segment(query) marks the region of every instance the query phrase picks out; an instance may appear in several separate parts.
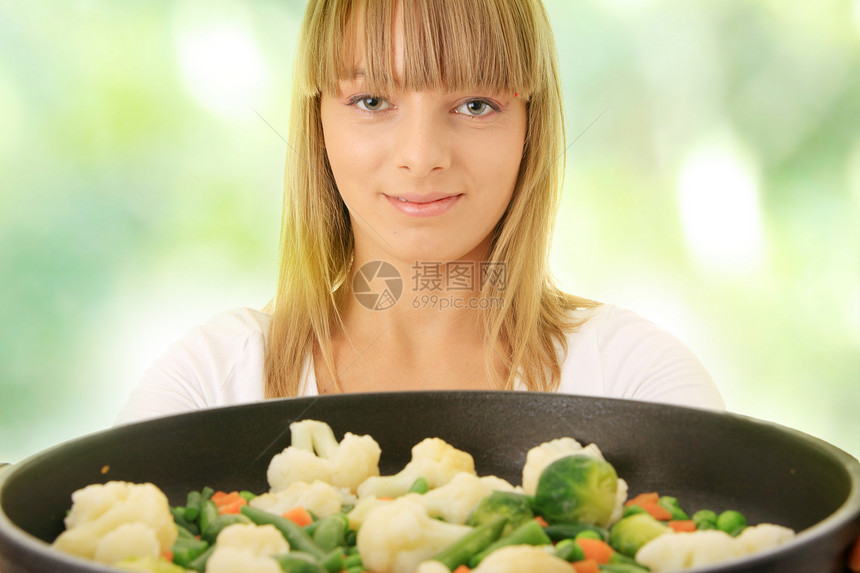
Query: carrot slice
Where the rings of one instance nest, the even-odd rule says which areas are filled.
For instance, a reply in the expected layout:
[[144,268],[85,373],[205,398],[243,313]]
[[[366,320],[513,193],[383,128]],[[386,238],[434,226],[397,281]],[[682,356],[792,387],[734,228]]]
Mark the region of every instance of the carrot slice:
[[586,560],[593,560],[599,564],[607,564],[612,555],[615,551],[605,542],[601,540],[584,537],[576,538],[576,543],[581,547],[584,553]]
[[230,503],[222,505],[218,508],[218,514],[239,514],[241,510],[241,507],[247,505],[247,501],[244,499],[239,499]]
[[303,527],[312,523],[313,523],[313,519],[309,512],[303,506],[297,506],[281,514],[283,517],[292,521],[298,526]]
[[672,519],[672,514],[668,510],[661,506],[656,502],[642,502],[637,505],[649,513],[656,519],[662,521],[668,521]]
[[848,564],[849,570],[855,573],[860,573],[860,537],[858,537],[854,545],[849,557]]
[[544,528],[549,526],[549,524],[545,519],[540,516],[536,516],[535,519],[540,526]]
[[673,531],[678,532],[692,532],[696,531],[696,525],[694,521],[690,520],[669,520],[668,525]]
[[217,508],[219,514],[234,513],[239,513],[241,506],[246,505],[248,502],[235,491],[228,493],[222,492],[217,492],[211,497]]
[[595,560],[591,559],[584,560],[578,561],[571,563],[573,570],[577,573],[599,573],[599,565]]
[[460,565],[451,573],[468,573],[472,570],[466,565]]
[[641,493],[625,502],[625,506],[638,505],[642,506],[642,503],[657,503],[659,500],[659,494],[655,492],[649,492],[647,493]]

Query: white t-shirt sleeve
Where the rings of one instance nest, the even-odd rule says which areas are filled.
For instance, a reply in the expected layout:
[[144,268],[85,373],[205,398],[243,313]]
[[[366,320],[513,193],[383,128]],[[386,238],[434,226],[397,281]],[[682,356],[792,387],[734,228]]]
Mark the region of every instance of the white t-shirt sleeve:
[[582,326],[568,337],[568,351],[563,364],[560,392],[666,403],[702,408],[721,410],[725,408],[723,400],[713,380],[697,357],[676,337],[633,312],[608,305],[603,305],[585,312],[591,315]]
[[271,317],[267,314],[249,309],[240,309],[219,314],[206,323],[191,330],[180,340],[170,345],[164,354],[151,365],[136,388],[131,392],[128,400],[115,421],[119,424],[209,407],[258,401],[264,398],[265,342]]

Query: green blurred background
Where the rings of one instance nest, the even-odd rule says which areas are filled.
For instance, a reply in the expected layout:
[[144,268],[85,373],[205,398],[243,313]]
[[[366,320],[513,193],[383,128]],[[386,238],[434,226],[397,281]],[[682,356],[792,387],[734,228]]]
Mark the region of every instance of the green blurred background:
[[[553,258],[559,280],[572,292],[633,309],[677,334],[699,355],[715,377],[731,410],[800,429],[860,456],[860,42],[860,1],[706,0],[547,0],[561,55],[569,147],[565,191]],[[292,55],[304,0],[167,1],[0,0],[0,325],[0,461],[15,461],[61,441],[108,427],[148,364],[188,329],[227,308],[264,305],[274,290],[284,154]]]

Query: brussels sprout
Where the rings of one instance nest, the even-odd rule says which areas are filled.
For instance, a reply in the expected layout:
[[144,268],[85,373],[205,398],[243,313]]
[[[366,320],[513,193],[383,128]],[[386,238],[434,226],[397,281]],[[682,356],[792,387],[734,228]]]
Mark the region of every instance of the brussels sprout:
[[582,455],[572,455],[555,460],[543,470],[539,479],[534,498],[534,508],[548,523],[583,523],[606,526],[615,508],[618,480],[616,472],[612,465],[605,461]]
[[724,531],[734,537],[741,533],[746,528],[747,524],[746,518],[739,512],[732,510],[727,510],[719,515],[716,522],[717,529]]
[[668,527],[647,513],[639,513],[623,518],[610,528],[609,542],[610,546],[620,553],[634,558],[637,551],[649,541],[670,531]]
[[682,510],[678,502],[677,498],[669,496],[661,496],[658,501],[658,505],[671,513],[673,520],[688,520],[689,518],[688,514]]
[[529,500],[526,496],[513,492],[493,491],[490,495],[483,499],[472,512],[467,521],[467,525],[475,527],[491,521],[498,517],[507,517],[507,522],[501,534],[503,538],[522,525],[534,519]]
[[717,517],[716,513],[710,510],[705,509],[695,512],[692,517],[697,530],[702,530],[717,529]]

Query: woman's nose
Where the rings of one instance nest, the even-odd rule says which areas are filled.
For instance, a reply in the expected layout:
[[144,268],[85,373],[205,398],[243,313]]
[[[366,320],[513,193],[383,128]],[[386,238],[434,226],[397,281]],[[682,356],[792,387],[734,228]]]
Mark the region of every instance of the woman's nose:
[[414,109],[404,115],[398,123],[394,154],[394,159],[398,168],[404,170],[414,177],[421,178],[428,176],[434,171],[446,169],[450,164],[450,134],[446,132],[445,120],[432,111]]

